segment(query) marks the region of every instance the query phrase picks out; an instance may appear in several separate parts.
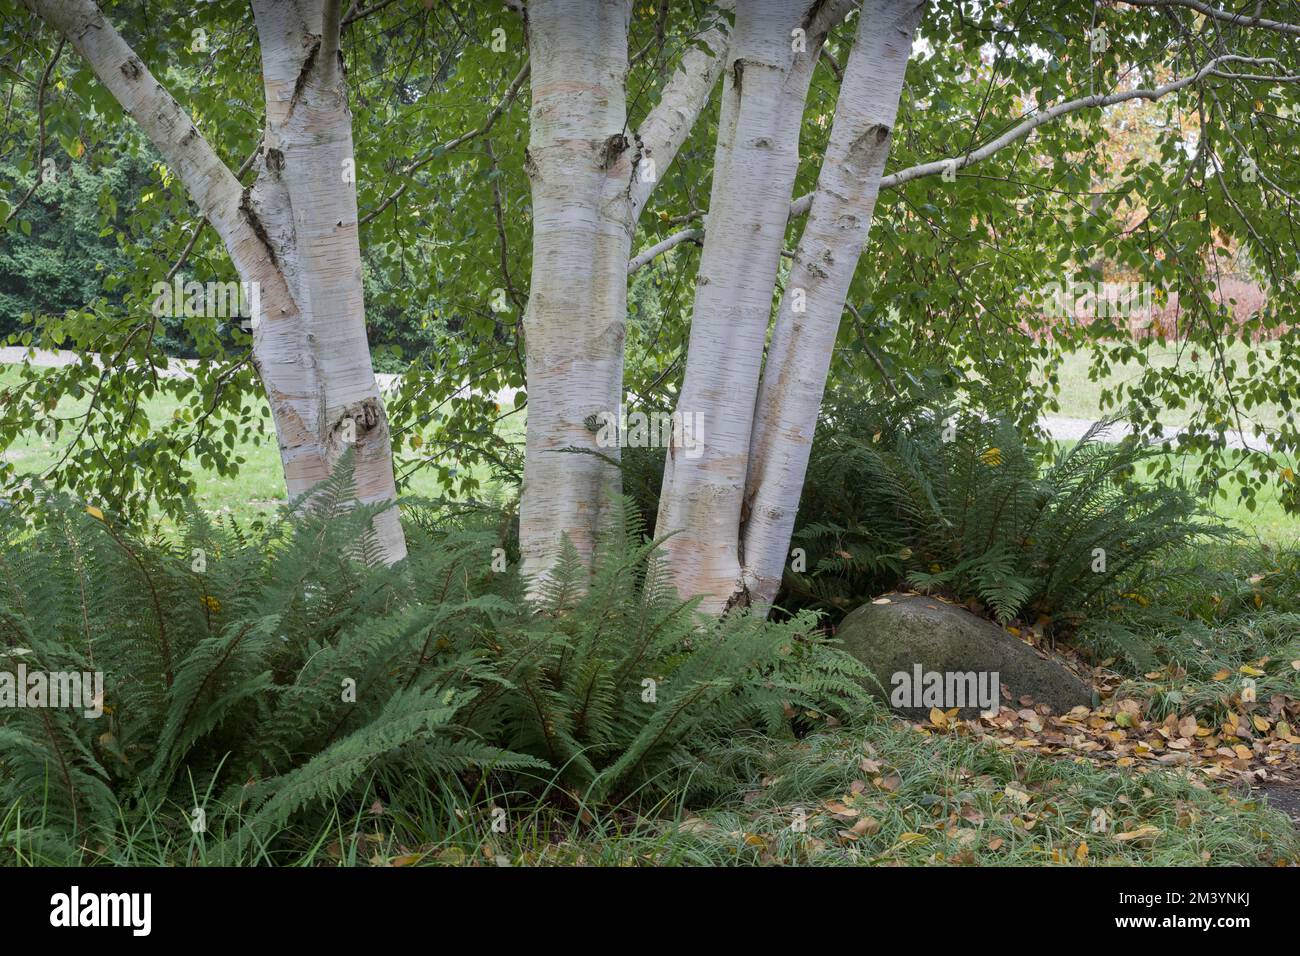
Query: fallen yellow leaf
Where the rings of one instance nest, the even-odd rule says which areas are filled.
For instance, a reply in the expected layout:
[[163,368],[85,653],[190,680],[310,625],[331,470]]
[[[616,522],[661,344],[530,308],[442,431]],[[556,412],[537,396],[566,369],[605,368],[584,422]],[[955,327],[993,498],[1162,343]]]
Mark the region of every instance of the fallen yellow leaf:
[[460,847],[449,847],[442,850],[436,855],[439,862],[448,865],[456,866],[463,865],[466,861],[466,854]]
[[1136,830],[1115,834],[1114,839],[1120,842],[1128,842],[1140,839],[1158,836],[1162,832],[1155,826],[1145,825]]

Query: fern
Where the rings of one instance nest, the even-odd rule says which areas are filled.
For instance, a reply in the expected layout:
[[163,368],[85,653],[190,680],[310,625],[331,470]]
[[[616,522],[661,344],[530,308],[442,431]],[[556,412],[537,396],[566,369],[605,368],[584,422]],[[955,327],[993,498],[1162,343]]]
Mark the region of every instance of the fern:
[[184,845],[196,793],[208,794],[206,840],[234,854],[296,826],[318,824],[334,803],[359,799],[378,774],[500,776],[514,788],[558,783],[559,799],[615,800],[637,791],[656,795],[709,778],[701,758],[713,743],[751,726],[789,735],[792,712],[851,713],[865,704],[862,667],[827,643],[811,613],[779,625],[738,614],[705,622],[667,583],[657,543],[645,537],[643,519],[631,503],[598,544],[591,569],[568,547],[530,607],[518,576],[492,573],[492,552],[501,542],[502,514],[419,502],[405,512],[410,557],[393,567],[376,566],[367,536],[375,508],[353,507],[349,459],[334,476],[256,535],[193,511],[175,535],[140,534],[67,498],[49,497],[32,525],[12,512],[0,513],[0,670],[23,659],[30,670],[103,672],[105,713],[98,721],[59,709],[0,709],[0,804],[40,813],[53,840],[67,847],[118,840],[142,808],[171,806],[184,812],[170,821]]
[[919,405],[886,411],[832,394],[813,449],[794,542],[808,551],[809,571],[787,573],[782,603],[788,608],[815,607],[844,611],[904,580],[913,587],[982,601],[1003,623],[1019,616],[1083,615],[1125,593],[1146,587],[1168,556],[1193,541],[1228,537],[1228,532],[1202,510],[1195,497],[1179,486],[1137,481],[1136,474],[1158,451],[1131,441],[1105,443],[1106,421],[1094,426],[1081,441],[1040,464],[1040,453],[1007,421]]

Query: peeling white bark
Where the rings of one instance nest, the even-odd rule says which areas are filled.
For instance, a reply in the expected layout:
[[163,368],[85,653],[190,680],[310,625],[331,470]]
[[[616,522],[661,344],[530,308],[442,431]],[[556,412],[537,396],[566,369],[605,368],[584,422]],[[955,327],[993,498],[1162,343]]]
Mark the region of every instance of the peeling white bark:
[[[337,25],[325,22],[333,0],[290,5],[276,0],[255,0],[252,4],[259,34],[267,112],[264,150],[248,203],[291,293],[292,303],[280,317],[271,310],[255,331],[254,358],[270,398],[291,498],[307,492],[331,471],[345,450],[353,449],[357,501],[367,505],[396,500],[390,437],[385,410],[373,372],[366,333],[350,113],[337,51]],[[380,512],[372,526],[385,561],[392,563],[407,553],[396,507]]]
[[[655,187],[662,178],[693,128],[723,69],[729,36],[726,19],[719,15],[713,25],[699,36],[699,42],[705,47],[693,46],[684,54],[677,70],[664,88],[656,105],[643,122],[636,137],[641,149],[640,167],[632,185],[633,223],[638,220]],[[717,5],[720,11],[733,11],[736,0],[722,0]],[[647,175],[649,169],[653,169],[653,176]]]
[[625,78],[630,0],[538,0],[527,7],[532,96],[531,126],[526,166],[533,187],[533,271],[524,323],[528,396],[525,472],[520,507],[522,572],[540,586],[566,535],[583,559],[589,559],[603,515],[619,490],[618,468],[593,454],[566,453],[563,449],[576,448],[617,458],[617,449],[600,449],[586,421],[616,406],[622,385],[627,260],[630,249],[631,181],[635,154],[626,131]]
[[[352,158],[350,119],[339,69],[314,69],[309,57],[321,41],[326,0],[304,0],[300,3],[255,2],[267,100],[267,129],[256,185],[245,191],[185,113],[109,23],[93,0],[26,0],[33,11],[66,36],[163,157],[222,240],[242,281],[258,284],[261,314],[255,318],[253,358],[270,401],[290,497],[304,494],[326,476],[345,448],[342,439],[355,433],[357,497],[364,504],[396,500],[387,423],[373,375],[365,332],[354,184],[345,181],[343,161]],[[406,554],[396,507],[377,516],[374,526],[382,559],[392,563]]]
[[686,421],[703,416],[703,453],[693,458],[672,447],[666,464],[656,535],[672,534],[665,543],[668,570],[681,593],[702,595],[701,611],[720,614],[741,589],[741,560],[738,541],[755,399],[798,157],[800,126],[809,83],[825,33],[806,34],[807,26],[824,4],[793,3],[788,0],[738,0],[736,26],[727,61],[705,243],[699,268],[686,372],[677,410]]
[[528,408],[525,474],[520,507],[522,572],[534,582],[533,594],[555,560],[565,535],[583,560],[588,560],[620,487],[619,469],[604,459],[618,460],[618,447],[598,448],[592,418],[617,412],[623,396],[623,357],[628,265],[635,226],[652,193],[694,125],[722,68],[719,53],[726,44],[726,21],[720,21],[701,36],[708,50],[691,49],[638,132],[628,138],[625,87],[630,0],[535,0],[527,6],[533,109],[527,163],[533,198],[533,273],[524,325],[527,354]]
[[755,411],[743,532],[744,582],[751,604],[766,610],[774,598],[782,577],[826,380],[848,290],[868,234],[888,152],[909,56],[924,0],[867,0],[861,13],[857,39],[846,68],[828,146],[811,207],[777,317]]

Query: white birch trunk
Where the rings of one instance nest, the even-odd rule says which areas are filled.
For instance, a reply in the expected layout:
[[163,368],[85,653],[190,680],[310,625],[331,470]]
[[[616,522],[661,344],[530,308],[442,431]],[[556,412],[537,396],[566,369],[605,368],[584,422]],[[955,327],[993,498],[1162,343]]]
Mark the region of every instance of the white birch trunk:
[[[527,351],[528,412],[525,471],[520,508],[520,539],[524,574],[532,580],[534,596],[567,537],[584,563],[589,560],[598,534],[608,525],[611,503],[622,487],[618,468],[601,458],[619,460],[618,447],[598,447],[590,421],[603,413],[616,414],[622,400],[628,263],[636,224],[653,191],[695,123],[721,70],[727,25],[721,20],[701,35],[705,48],[690,49],[639,131],[628,139],[625,91],[630,3],[625,0],[536,0],[527,7],[532,93],[531,125],[527,161],[533,200],[533,270],[524,328]],[[565,452],[573,447],[590,454]]]
[[754,406],[798,156],[800,126],[809,83],[825,32],[798,36],[821,4],[792,3],[787,0],[738,0],[735,31],[727,62],[705,242],[699,269],[685,377],[676,411],[684,422],[701,422],[704,433],[668,450],[656,535],[670,535],[665,544],[668,569],[680,593],[702,595],[701,612],[720,614],[743,588],[738,537]]
[[782,577],[826,380],[848,290],[869,231],[914,35],[925,0],[867,0],[861,13],[856,42],[846,67],[829,143],[810,210],[778,314],[755,411],[743,531],[744,581],[751,603],[765,610],[774,598]]
[[620,488],[618,468],[593,454],[568,453],[568,447],[617,458],[618,448],[598,448],[588,421],[617,407],[622,385],[627,260],[630,252],[630,185],[635,154],[626,131],[625,81],[630,0],[539,0],[527,6],[532,96],[531,126],[526,166],[532,185],[533,229],[533,271],[524,323],[528,401],[525,468],[520,507],[520,541],[523,573],[532,580],[534,595],[559,552],[564,535],[585,561],[590,558],[602,517]]
[[[337,19],[327,28],[324,14],[335,0],[295,4],[274,0],[253,0],[259,36],[267,112],[264,148],[245,209],[264,233],[296,306],[278,317],[272,310],[255,330],[254,358],[272,406],[290,498],[306,493],[330,473],[346,450],[353,449],[357,502],[370,505],[396,500],[391,444],[387,419],[374,374],[366,335],[351,120],[337,47]],[[390,563],[405,557],[406,547],[396,506],[378,514],[372,525],[383,559]]]
[[[33,11],[66,36],[163,157],[222,240],[242,280],[257,285],[261,307],[255,323],[253,356],[273,413],[289,495],[298,497],[327,475],[355,431],[358,500],[377,503],[396,500],[387,424],[374,379],[365,333],[354,185],[343,180],[343,160],[352,158],[350,119],[338,69],[304,68],[313,43],[320,46],[327,0],[290,4],[261,0],[254,4],[262,47],[268,120],[256,185],[245,191],[183,111],[109,23],[93,0],[26,0]],[[407,553],[395,506],[381,514],[374,523],[380,555],[390,563]]]

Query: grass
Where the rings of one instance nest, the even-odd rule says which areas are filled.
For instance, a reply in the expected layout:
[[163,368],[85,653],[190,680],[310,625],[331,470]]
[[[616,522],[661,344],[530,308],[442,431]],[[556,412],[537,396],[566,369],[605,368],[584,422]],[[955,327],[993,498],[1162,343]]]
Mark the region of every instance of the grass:
[[[576,796],[557,798],[552,780],[521,780],[511,792],[463,778],[392,779],[379,770],[366,793],[320,817],[302,821],[235,860],[221,855],[212,836],[191,832],[189,807],[136,808],[113,843],[60,849],[40,845],[40,795],[23,807],[0,808],[0,863],[37,864],[519,865],[948,864],[1055,865],[1244,865],[1300,863],[1300,835],[1288,820],[1256,799],[1206,785],[1193,771],[1162,769],[1143,775],[1113,772],[1089,763],[996,749],[992,744],[956,734],[931,735],[881,713],[871,713],[851,727],[830,727],[796,742],[739,736],[711,757],[735,779],[735,790],[690,804],[676,797],[651,806],[588,807]],[[1266,656],[1280,662],[1300,653],[1293,604],[1300,568],[1280,563],[1299,538],[1294,518],[1284,513],[1275,488],[1267,488],[1253,512],[1231,497],[1214,503],[1219,516],[1245,532],[1248,543],[1208,549],[1199,558],[1225,579],[1206,599],[1217,599],[1222,627],[1178,629],[1162,647],[1167,673],[1131,678],[1124,691],[1173,710],[1214,711],[1223,704],[1214,674]],[[200,507],[246,520],[268,515],[285,496],[274,434],[242,437],[237,450],[247,461],[236,479],[198,470]],[[1097,419],[1100,383],[1089,381],[1086,354],[1073,353],[1061,367],[1062,415]],[[28,474],[53,463],[58,450],[33,432],[4,454]],[[428,472],[416,475],[404,492],[431,496],[445,492]],[[169,418],[177,403],[159,398],[146,403],[151,420]],[[1265,604],[1257,622],[1236,620],[1238,612],[1258,610],[1257,593]],[[1172,350],[1152,345],[1152,362],[1173,362]],[[0,387],[17,379],[16,369],[0,369]],[[1264,686],[1268,692],[1293,693],[1295,678],[1284,686]],[[524,422],[520,414],[505,427],[516,437]],[[1105,812],[1107,827],[1097,827],[1097,810]],[[1114,371],[1108,383],[1135,370]]]
[[[1146,370],[1146,366],[1162,369],[1179,368],[1208,375],[1213,366],[1208,355],[1176,344],[1147,340],[1136,344],[1147,365],[1136,362],[1113,366],[1108,373],[1093,379],[1092,353],[1085,348],[1062,354],[1060,365],[1050,379],[1060,387],[1056,397],[1061,409],[1056,414],[1067,417],[1092,420],[1114,413],[1114,409],[1101,409],[1100,397],[1103,390],[1136,381]],[[1269,341],[1251,345],[1235,341],[1224,349],[1227,360],[1236,362],[1239,368],[1245,368],[1247,352],[1254,352],[1266,368],[1279,359],[1279,342]],[[1286,413],[1276,402],[1256,406],[1248,415],[1247,428],[1252,421],[1273,429],[1284,420]],[[1160,410],[1160,421],[1173,425],[1186,425],[1194,412],[1194,408]]]
[[1208,788],[1192,775],[1167,769],[1140,775],[1006,751],[958,734],[932,735],[876,712],[853,727],[830,728],[799,741],[776,741],[757,735],[735,739],[711,758],[735,773],[735,792],[693,807],[671,798],[651,807],[591,807],[537,798],[549,781],[526,781],[529,791],[491,792],[482,784],[457,778],[389,779],[379,772],[359,800],[335,807],[312,827],[300,826],[234,860],[213,853],[214,839],[191,831],[188,808],[171,807],[141,814],[115,846],[86,847],[72,857],[45,854],[32,839],[31,823],[12,809],[0,818],[0,861],[23,864],[181,864],[398,865],[1055,865],[1280,865],[1300,862],[1300,834],[1287,818],[1256,799]]
[[[1276,547],[1293,547],[1300,543],[1300,524],[1295,516],[1285,510],[1279,488],[1275,483],[1270,483],[1258,489],[1253,508],[1238,496],[1236,489],[1224,482],[1221,486],[1227,491],[1226,496],[1214,498],[1206,503],[1209,509],[1223,522],[1241,532],[1247,539],[1256,543]],[[1172,468],[1171,476],[1185,481],[1195,488],[1196,459],[1172,453],[1153,460],[1153,464],[1168,461]],[[1235,464],[1241,453],[1230,450],[1219,453],[1217,467],[1226,469]],[[1153,481],[1157,479],[1149,473],[1141,478]]]
[[[1091,421],[1115,414],[1115,408],[1101,408],[1102,390],[1133,382],[1143,374],[1147,366],[1163,369],[1178,367],[1208,374],[1211,364],[1205,355],[1174,344],[1148,340],[1136,344],[1147,365],[1136,362],[1113,366],[1108,373],[1094,377],[1091,351],[1084,348],[1064,353],[1049,380],[1058,388],[1055,398],[1060,407],[1054,415]],[[1284,510],[1278,487],[1271,483],[1259,490],[1252,508],[1224,483],[1228,494],[1210,502],[1213,511],[1224,521],[1258,542],[1279,546],[1291,546],[1300,541],[1300,529],[1294,517]],[[1225,349],[1227,359],[1245,367],[1247,352],[1255,352],[1266,366],[1279,358],[1278,342],[1262,342],[1256,345],[1234,342]],[[1270,429],[1279,426],[1287,413],[1275,402],[1254,407],[1243,423],[1249,433],[1252,421]],[[1175,475],[1192,481],[1198,457],[1167,455]],[[1187,424],[1196,409],[1161,408],[1158,414],[1160,421],[1175,427]],[[1240,452],[1226,451],[1218,458],[1222,465],[1230,466],[1236,462]],[[1042,384],[1044,377],[1040,374],[1037,384]]]
[[[241,434],[232,453],[245,459],[236,477],[228,477],[194,463],[194,473],[198,487],[197,506],[212,514],[227,514],[245,524],[272,516],[287,500],[279,451],[264,395],[256,394],[249,398],[256,416],[267,422],[265,435]],[[52,444],[34,428],[0,454],[0,460],[14,462],[19,474],[40,474],[56,462],[66,443]],[[400,491],[404,495],[420,497],[438,497],[448,492],[430,469],[423,469],[413,475]],[[151,422],[169,421],[180,405],[171,395],[146,399],[142,404]],[[522,440],[522,413],[502,421],[501,433],[507,437]],[[59,404],[55,414],[68,416],[83,412],[89,398],[76,402],[67,399]],[[0,366],[0,388],[17,383],[20,375],[16,368]],[[473,472],[486,486],[491,479],[488,469],[482,466]]]

